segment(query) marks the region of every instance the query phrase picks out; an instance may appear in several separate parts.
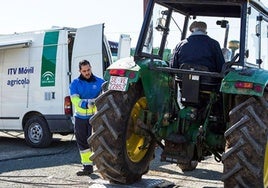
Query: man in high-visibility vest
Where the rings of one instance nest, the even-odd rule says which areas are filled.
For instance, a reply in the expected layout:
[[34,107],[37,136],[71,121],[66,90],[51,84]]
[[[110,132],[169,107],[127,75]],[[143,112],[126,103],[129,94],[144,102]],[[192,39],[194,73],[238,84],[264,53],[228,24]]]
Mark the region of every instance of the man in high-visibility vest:
[[81,162],[83,166],[82,170],[77,172],[77,176],[88,175],[93,173],[93,165],[90,159],[92,152],[90,147],[87,142],[88,137],[92,134],[92,128],[90,124],[89,125],[89,120],[92,116],[96,112],[95,99],[101,92],[101,87],[104,82],[104,80],[92,74],[90,62],[86,60],[79,61],[79,68],[80,76],[72,81],[70,88],[71,101],[74,106],[75,110],[75,126],[74,130],[77,144],[80,152]]

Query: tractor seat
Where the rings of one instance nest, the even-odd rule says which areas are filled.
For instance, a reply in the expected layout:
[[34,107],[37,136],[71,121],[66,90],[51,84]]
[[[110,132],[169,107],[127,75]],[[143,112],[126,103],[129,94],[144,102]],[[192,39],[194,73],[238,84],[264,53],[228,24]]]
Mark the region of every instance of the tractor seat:
[[203,91],[219,91],[221,84],[221,79],[219,78],[205,77],[201,77],[200,86],[200,90]]
[[[217,78],[208,76],[199,76],[199,80],[200,90],[211,91],[218,91],[220,87],[221,83],[221,78]],[[208,67],[202,65],[188,64],[183,64],[178,68],[180,69],[193,70],[200,71],[204,71],[209,72],[209,71]],[[183,75],[182,77],[184,77]],[[187,76],[188,78],[188,75]]]
[[[200,103],[199,102],[199,98],[200,92],[205,93],[209,93],[213,91],[217,93],[220,89],[220,80],[216,78],[208,76],[199,75],[192,73],[194,74],[189,73],[191,74],[185,74],[179,75],[179,83],[181,90],[181,100],[183,104],[189,103],[194,104]],[[181,64],[180,69],[190,70],[197,71],[204,71],[209,72],[208,68],[204,66],[200,65],[186,64]]]

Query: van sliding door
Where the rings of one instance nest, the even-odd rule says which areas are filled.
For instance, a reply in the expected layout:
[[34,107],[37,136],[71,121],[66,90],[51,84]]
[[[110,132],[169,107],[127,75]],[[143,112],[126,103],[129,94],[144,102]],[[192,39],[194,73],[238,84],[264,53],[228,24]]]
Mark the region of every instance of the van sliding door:
[[21,120],[21,111],[27,107],[28,101],[28,91],[30,82],[29,78],[29,74],[31,74],[34,70],[34,68],[29,66],[29,48],[15,48],[13,49],[6,49],[2,51],[3,58],[3,62],[1,62],[1,69],[2,67],[1,74],[1,118],[5,129],[12,130],[18,130],[18,127],[21,127],[19,123]]

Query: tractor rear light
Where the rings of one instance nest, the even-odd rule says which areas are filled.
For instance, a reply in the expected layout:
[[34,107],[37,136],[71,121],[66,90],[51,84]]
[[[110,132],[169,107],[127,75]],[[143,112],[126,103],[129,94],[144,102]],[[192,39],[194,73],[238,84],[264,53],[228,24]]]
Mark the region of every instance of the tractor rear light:
[[66,96],[64,100],[64,107],[65,115],[72,115],[72,105],[71,101],[70,96]]
[[109,71],[110,75],[115,76],[125,76],[126,70],[120,69],[112,69]]
[[236,88],[249,89],[253,89],[253,83],[247,82],[236,82],[235,85]]
[[130,72],[128,77],[131,79],[135,78],[136,77],[136,73],[134,72]]
[[253,83],[247,82],[236,82],[235,85],[236,88],[245,89],[251,89],[255,91],[256,92],[262,92],[263,88],[261,85],[254,85]]
[[254,91],[258,92],[259,93],[263,91],[263,90],[262,86],[258,85],[255,85],[254,87]]

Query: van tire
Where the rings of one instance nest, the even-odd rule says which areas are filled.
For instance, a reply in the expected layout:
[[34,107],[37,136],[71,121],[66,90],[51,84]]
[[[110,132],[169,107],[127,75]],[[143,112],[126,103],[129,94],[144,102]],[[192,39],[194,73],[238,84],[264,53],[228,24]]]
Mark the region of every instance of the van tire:
[[31,116],[27,121],[24,128],[24,134],[26,142],[29,146],[36,148],[43,148],[49,146],[52,141],[52,134],[49,129],[48,126],[48,125],[45,119],[39,116]]

